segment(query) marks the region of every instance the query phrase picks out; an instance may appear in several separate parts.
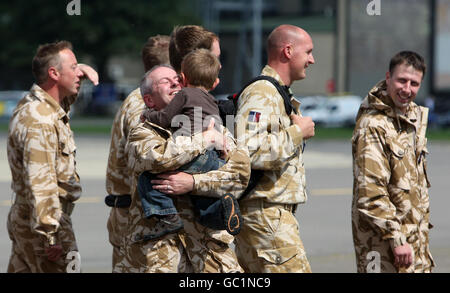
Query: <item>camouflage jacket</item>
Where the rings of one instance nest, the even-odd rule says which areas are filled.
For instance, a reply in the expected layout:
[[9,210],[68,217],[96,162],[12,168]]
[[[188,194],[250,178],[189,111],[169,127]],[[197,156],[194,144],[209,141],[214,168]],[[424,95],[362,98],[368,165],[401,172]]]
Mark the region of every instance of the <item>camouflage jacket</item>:
[[[194,158],[205,151],[202,142],[202,132],[191,137],[181,136],[173,137],[171,132],[147,121],[140,124],[130,132],[125,152],[129,155],[128,161],[129,169],[133,170],[132,197],[128,225],[128,240],[134,239],[135,236],[149,229],[149,224],[142,215],[142,209],[136,187],[137,178],[140,173],[147,170],[153,173],[159,173],[175,170],[189,162]],[[237,197],[246,189],[250,175],[250,161],[246,149],[238,149],[231,134],[224,126],[222,128],[229,141],[230,152],[226,164],[217,170],[201,174],[194,174],[194,188],[191,194],[213,197],[219,197],[230,191]],[[229,234],[225,232],[227,236],[223,236],[224,233],[214,233],[213,237],[231,238]]]
[[80,180],[75,168],[75,155],[76,149],[67,113],[56,101],[37,85],[33,85],[29,94],[19,102],[10,121],[7,148],[8,159],[12,175],[12,182],[11,186],[16,197],[16,202],[26,204],[30,210],[30,228],[37,233],[45,236],[49,242],[54,241],[54,236],[60,225],[59,221],[62,213],[60,197],[70,202],[76,201],[81,195],[81,189]]
[[110,152],[109,155],[106,176],[106,190],[108,194],[119,195],[131,194],[131,190],[130,173],[127,165],[128,157],[125,151],[125,147],[130,131],[140,123],[140,116],[145,108],[145,104],[138,88],[137,88],[126,98],[116,114],[112,127],[111,132]]
[[[146,121],[134,129],[129,136],[126,151],[128,155],[128,167],[135,173],[140,173],[147,170],[154,174],[176,170],[191,161],[200,154],[204,153],[206,149],[203,145],[202,132],[191,137],[185,136],[178,136],[174,138],[171,132],[162,128],[155,124]],[[249,159],[246,149],[240,149],[236,147],[235,140],[231,134],[225,127],[221,127],[229,142],[228,147],[230,150],[227,162],[223,167],[216,171],[211,171],[207,173],[193,175],[195,183],[192,194],[209,196],[210,197],[219,197],[228,192],[233,192],[236,197],[239,197],[242,192],[246,187],[248,182],[250,170]]]
[[425,136],[427,120],[428,109],[411,103],[405,116],[395,109],[392,100],[386,93],[386,84],[383,80],[372,89],[362,103],[358,115],[352,139],[354,185],[352,211],[353,215],[354,235],[358,238],[358,231],[372,229],[385,240],[389,240],[392,247],[396,247],[405,244],[408,237],[415,233],[429,229],[429,202],[428,187],[430,187],[426,171],[427,140]]
[[[264,171],[263,177],[246,199],[263,198],[269,202],[291,204],[304,203],[307,198],[305,186],[305,172],[302,153],[303,138],[300,127],[292,123],[286,112],[283,99],[273,84],[265,80],[261,80],[253,83],[244,90],[238,100],[238,108],[235,127],[238,144],[248,147],[251,160],[251,168]],[[276,79],[283,86],[282,80],[276,71],[267,65],[262,71],[262,75],[270,76]],[[300,103],[292,98],[292,104],[299,114]]]

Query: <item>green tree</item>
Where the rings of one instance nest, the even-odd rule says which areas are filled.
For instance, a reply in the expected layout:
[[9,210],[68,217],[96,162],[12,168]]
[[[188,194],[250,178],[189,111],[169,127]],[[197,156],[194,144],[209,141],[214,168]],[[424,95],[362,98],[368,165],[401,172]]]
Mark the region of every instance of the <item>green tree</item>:
[[67,40],[72,42],[77,56],[90,56],[98,70],[102,81],[109,81],[105,66],[112,55],[124,55],[139,56],[141,48],[149,36],[157,34],[169,34],[175,25],[192,24],[200,24],[194,12],[195,5],[190,1],[178,0],[164,0],[160,1],[144,0],[118,1],[94,0],[80,0],[81,8],[81,15],[69,16],[66,11],[67,5],[72,0],[15,0],[7,3],[3,0],[0,4],[0,35],[3,39],[0,43],[0,83],[0,87],[5,87],[9,82],[18,83],[18,78],[28,81],[32,80],[30,65],[33,56],[38,45],[59,40]]

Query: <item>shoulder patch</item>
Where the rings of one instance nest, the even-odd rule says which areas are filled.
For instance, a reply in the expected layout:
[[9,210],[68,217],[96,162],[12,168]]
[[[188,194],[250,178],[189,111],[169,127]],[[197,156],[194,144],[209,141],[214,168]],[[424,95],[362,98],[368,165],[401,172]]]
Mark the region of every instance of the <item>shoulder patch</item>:
[[261,114],[261,112],[254,111],[250,111],[248,118],[248,122],[259,122]]

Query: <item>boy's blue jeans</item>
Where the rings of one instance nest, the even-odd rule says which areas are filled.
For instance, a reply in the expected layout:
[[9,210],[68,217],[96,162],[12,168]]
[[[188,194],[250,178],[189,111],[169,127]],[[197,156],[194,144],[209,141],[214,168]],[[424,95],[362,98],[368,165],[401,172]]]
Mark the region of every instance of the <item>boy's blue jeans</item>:
[[[146,171],[139,176],[138,185],[138,191],[141,201],[144,215],[147,219],[153,216],[162,216],[178,213],[170,196],[154,189],[151,181],[157,178],[156,174],[152,174]],[[220,199],[214,198],[209,198],[201,196],[190,195],[195,209],[199,216],[199,220],[200,224],[213,229],[222,229],[223,225],[223,221],[220,216],[222,207]],[[194,160],[178,169],[178,171],[182,171],[191,174],[203,173],[218,169],[225,164],[224,160],[220,159],[216,151],[212,150],[208,150],[203,154],[198,156]]]

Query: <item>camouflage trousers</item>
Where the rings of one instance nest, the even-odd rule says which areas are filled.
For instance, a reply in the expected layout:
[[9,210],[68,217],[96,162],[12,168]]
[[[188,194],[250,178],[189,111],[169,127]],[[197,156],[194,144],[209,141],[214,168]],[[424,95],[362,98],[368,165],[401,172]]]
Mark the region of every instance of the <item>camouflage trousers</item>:
[[394,264],[394,256],[390,244],[388,240],[382,240],[380,236],[375,234],[372,230],[365,233],[358,231],[358,238],[353,237],[356,257],[357,271],[360,273],[369,273],[373,272],[388,273],[431,273],[432,269],[435,265],[429,249],[428,238],[428,232],[418,232],[411,234],[407,239],[408,244],[411,246],[413,254],[413,264],[406,268],[397,268]]
[[68,254],[70,252],[78,252],[75,236],[72,227],[72,223],[69,215],[62,213],[60,221],[60,225],[57,235],[57,244],[61,245],[63,249],[63,253],[60,259],[54,262],[48,260],[45,253],[46,241],[45,237],[32,232],[30,228],[30,211],[27,205],[14,203],[8,216],[7,227],[10,239],[12,240],[12,249],[7,271],[9,273],[63,273],[67,272],[72,260]]
[[236,237],[236,253],[240,264],[246,273],[311,273],[310,265],[307,259],[304,247],[300,237],[298,222],[292,212],[284,208],[284,205],[277,205],[264,203],[262,199],[240,202],[240,209],[244,219],[244,223],[240,233]]
[[123,258],[123,254],[120,249],[121,246],[123,246],[123,242],[127,231],[126,232],[128,217],[128,208],[111,208],[110,214],[108,219],[107,226],[108,231],[109,235],[109,241],[113,247],[112,260],[112,267],[114,268],[116,264],[120,262]]
[[173,200],[184,223],[184,228],[177,233],[169,234],[158,240],[145,242],[146,243],[133,241],[132,237],[127,237],[125,243],[125,247],[121,248],[125,256],[122,261],[115,266],[114,272],[144,273],[187,273],[191,272],[198,273],[220,273],[243,272],[242,268],[240,267],[235,254],[229,245],[233,242],[234,237],[225,231],[216,231],[203,226],[195,221],[192,205],[188,197],[187,196]]

